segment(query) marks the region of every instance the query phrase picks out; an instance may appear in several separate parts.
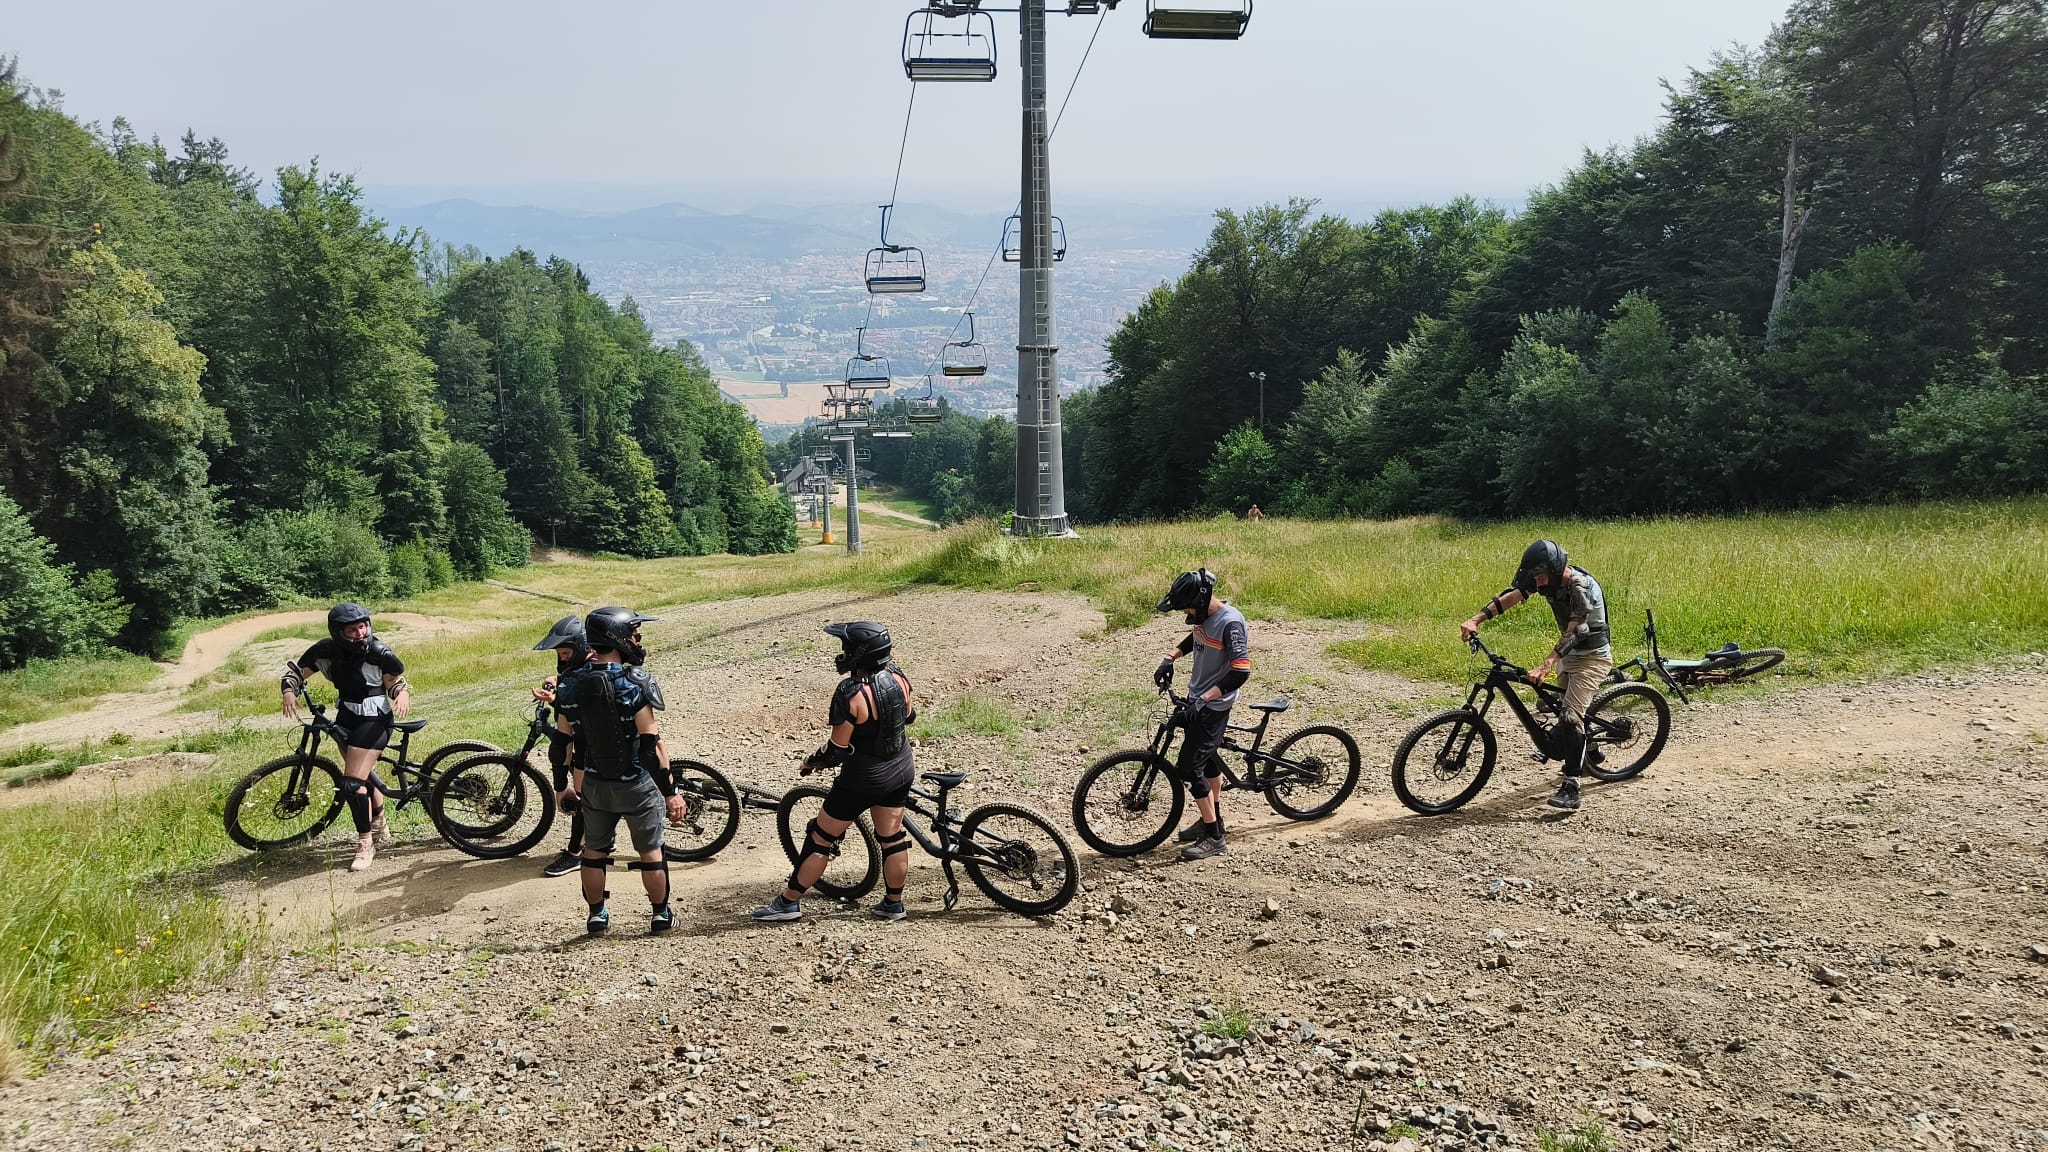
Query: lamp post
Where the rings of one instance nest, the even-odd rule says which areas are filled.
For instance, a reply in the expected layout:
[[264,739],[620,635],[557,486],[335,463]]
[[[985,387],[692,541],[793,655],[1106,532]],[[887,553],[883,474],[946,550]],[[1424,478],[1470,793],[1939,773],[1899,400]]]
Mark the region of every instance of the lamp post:
[[1258,383],[1258,425],[1263,430],[1264,422],[1263,387],[1267,377],[1267,373],[1263,371],[1255,371],[1247,374]]

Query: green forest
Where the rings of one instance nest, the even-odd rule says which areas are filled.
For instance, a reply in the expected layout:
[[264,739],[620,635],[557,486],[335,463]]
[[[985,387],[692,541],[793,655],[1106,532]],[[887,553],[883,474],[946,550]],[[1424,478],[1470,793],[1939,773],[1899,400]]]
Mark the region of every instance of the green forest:
[[[1386,212],[1364,223],[1319,214],[1305,201],[1220,213],[1210,239],[1176,283],[1160,286],[1112,337],[1107,385],[1067,397],[1064,412],[1067,507],[1077,522],[1133,521],[1248,508],[1305,517],[1625,515],[1730,511],[2038,491],[2048,487],[2048,38],[2040,0],[1800,0],[1762,48],[1728,51],[1669,86],[1660,129],[1631,145],[1592,153],[1512,215],[1469,199]],[[990,457],[1016,430],[954,418],[903,448],[876,442],[873,468],[957,518],[1010,507],[1011,464]]]
[[632,557],[787,551],[796,547],[793,511],[770,485],[763,441],[743,409],[723,401],[691,347],[657,347],[632,303],[608,305],[574,266],[519,250],[501,259],[446,248],[368,215],[354,182],[309,162],[264,180],[231,164],[224,143],[188,134],[175,149],[137,138],[126,124],[83,126],[8,66],[0,83],[0,666],[114,645],[149,652],[183,619],[273,604],[294,597],[394,598],[526,562],[534,540]]

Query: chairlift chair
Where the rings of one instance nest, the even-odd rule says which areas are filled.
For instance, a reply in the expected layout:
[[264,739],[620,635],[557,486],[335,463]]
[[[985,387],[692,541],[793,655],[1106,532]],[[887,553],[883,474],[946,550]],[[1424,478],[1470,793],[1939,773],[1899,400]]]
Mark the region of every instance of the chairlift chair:
[[[893,381],[890,361],[885,356],[866,353],[864,345],[865,326],[856,328],[856,353],[847,363],[843,379],[843,388],[864,390],[889,387]],[[828,393],[837,401],[858,398],[848,394],[843,396],[828,386]]]
[[[1005,223],[1002,244],[1002,259],[1009,263],[1020,263],[1022,258],[1021,217],[1013,214]],[[1055,263],[1063,261],[1067,252],[1067,242],[1061,217],[1055,216],[1051,218],[1052,259]]]
[[863,448],[856,448],[854,454],[854,459],[857,464],[863,464],[870,463],[872,459],[872,455],[871,450]]
[[997,52],[993,17],[972,7],[935,3],[911,13],[906,22],[902,58],[906,77],[917,82],[991,82],[997,75]]
[[974,315],[971,311],[966,313],[968,333],[964,340],[947,343],[942,351],[941,364],[942,374],[949,378],[972,378],[985,376],[988,368],[987,348],[975,338]]
[[1243,36],[1252,14],[1253,0],[1242,0],[1206,7],[1192,6],[1179,0],[1163,5],[1160,0],[1147,0],[1147,17],[1143,27],[1144,35],[1157,39],[1237,40]]
[[928,376],[926,395],[907,397],[906,420],[912,424],[930,424],[940,422],[943,416],[942,402],[932,391],[931,382]]
[[866,287],[871,294],[922,294],[926,289],[926,268],[922,252],[917,247],[893,244],[888,238],[889,224],[894,211],[892,205],[882,205],[881,243],[867,255],[865,270]]

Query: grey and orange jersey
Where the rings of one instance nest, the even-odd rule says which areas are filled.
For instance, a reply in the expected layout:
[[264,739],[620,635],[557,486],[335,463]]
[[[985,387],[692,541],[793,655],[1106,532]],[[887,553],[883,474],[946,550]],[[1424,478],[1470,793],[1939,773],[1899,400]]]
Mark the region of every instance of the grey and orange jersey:
[[[1247,627],[1243,616],[1231,605],[1218,601],[1206,621],[1189,626],[1193,641],[1190,695],[1198,697],[1209,688],[1218,684],[1232,671],[1249,672],[1251,667]],[[1235,703],[1238,693],[1234,690],[1206,703],[1210,709],[1227,710]]]

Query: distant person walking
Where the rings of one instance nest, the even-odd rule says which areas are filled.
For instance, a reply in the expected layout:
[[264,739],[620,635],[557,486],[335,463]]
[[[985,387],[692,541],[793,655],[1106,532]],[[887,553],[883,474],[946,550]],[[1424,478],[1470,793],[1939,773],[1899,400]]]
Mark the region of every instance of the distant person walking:
[[1560,639],[1542,663],[1528,674],[1530,682],[1539,684],[1556,668],[1563,693],[1563,712],[1557,731],[1564,772],[1557,792],[1548,802],[1552,807],[1575,812],[1580,806],[1580,781],[1588,752],[1583,719],[1596,691],[1613,666],[1603,591],[1590,573],[1568,562],[1566,551],[1552,540],[1537,540],[1526,549],[1511,585],[1460,626],[1461,637],[1468,642],[1477,636],[1480,625],[1538,594],[1548,600],[1560,630]]
[[1256,525],[1262,522],[1263,518],[1263,514],[1258,505],[1255,503],[1250,506],[1245,518],[1251,523]]

